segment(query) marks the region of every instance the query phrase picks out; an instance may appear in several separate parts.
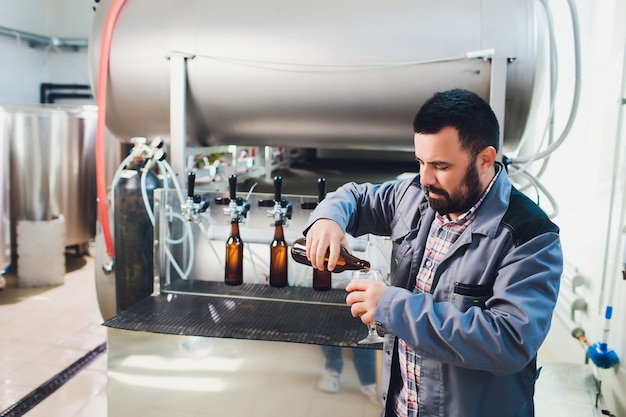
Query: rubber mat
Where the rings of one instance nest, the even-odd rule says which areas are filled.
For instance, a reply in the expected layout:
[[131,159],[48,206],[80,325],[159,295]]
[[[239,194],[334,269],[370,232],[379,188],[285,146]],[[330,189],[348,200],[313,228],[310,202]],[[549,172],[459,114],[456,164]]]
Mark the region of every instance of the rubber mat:
[[259,284],[247,284],[231,287],[220,282],[181,280],[174,285],[164,289],[161,294],[145,298],[133,306],[105,322],[105,326],[113,328],[166,334],[243,339],[380,349],[382,345],[356,345],[357,341],[366,335],[368,329],[360,320],[351,316],[349,307],[345,303],[346,292],[342,290],[319,292],[307,287],[295,287],[275,288]]

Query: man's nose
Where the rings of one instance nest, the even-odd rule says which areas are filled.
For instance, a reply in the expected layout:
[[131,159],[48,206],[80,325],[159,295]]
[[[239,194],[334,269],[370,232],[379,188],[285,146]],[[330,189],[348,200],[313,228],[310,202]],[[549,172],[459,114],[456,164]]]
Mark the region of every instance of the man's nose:
[[434,177],[432,169],[430,168],[426,165],[422,165],[420,168],[420,181],[422,186],[426,186],[435,184],[435,177]]

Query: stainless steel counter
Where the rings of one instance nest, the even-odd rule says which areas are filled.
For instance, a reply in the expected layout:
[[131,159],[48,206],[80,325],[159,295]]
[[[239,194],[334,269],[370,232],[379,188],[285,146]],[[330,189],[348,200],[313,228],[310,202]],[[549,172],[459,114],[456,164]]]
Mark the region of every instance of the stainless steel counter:
[[[246,284],[232,288],[214,281],[178,280],[174,285],[160,290],[161,294],[148,297],[104,323],[107,328],[108,364],[108,416],[147,415],[207,416],[273,416],[379,416],[382,408],[371,403],[361,394],[359,381],[351,363],[351,349],[343,350],[345,363],[340,394],[322,393],[317,387],[317,381],[324,367],[324,358],[318,345],[324,344],[345,347],[357,347],[356,342],[367,333],[366,325],[350,315],[343,290],[317,292],[307,287],[272,288],[261,284]],[[373,345],[365,348],[378,349],[381,345]]]

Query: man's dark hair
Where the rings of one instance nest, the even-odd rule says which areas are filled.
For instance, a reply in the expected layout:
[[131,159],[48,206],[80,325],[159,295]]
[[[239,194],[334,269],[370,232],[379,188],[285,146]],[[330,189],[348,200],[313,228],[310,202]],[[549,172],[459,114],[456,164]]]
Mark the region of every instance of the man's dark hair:
[[422,134],[434,134],[446,127],[452,127],[457,129],[462,149],[468,150],[473,157],[488,146],[493,146],[498,152],[499,148],[499,126],[497,118],[488,103],[475,93],[461,89],[453,89],[434,94],[430,99],[426,101],[417,114],[413,123],[414,132]]

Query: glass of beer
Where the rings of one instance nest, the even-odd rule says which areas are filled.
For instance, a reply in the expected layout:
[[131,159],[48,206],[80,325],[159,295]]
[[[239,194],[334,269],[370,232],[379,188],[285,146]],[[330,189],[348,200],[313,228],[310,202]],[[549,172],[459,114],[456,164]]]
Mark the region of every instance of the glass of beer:
[[[353,271],[351,279],[354,280],[364,280],[378,282],[384,282],[381,271],[377,269],[362,269],[362,270]],[[373,322],[368,325],[368,335],[363,339],[356,342],[359,344],[371,344],[382,343],[385,339],[379,335],[376,326]]]

